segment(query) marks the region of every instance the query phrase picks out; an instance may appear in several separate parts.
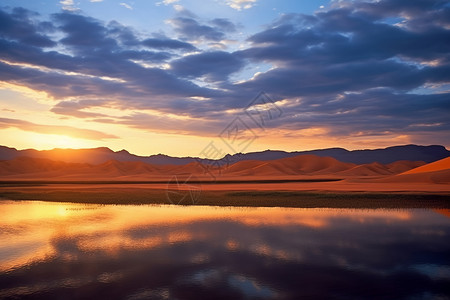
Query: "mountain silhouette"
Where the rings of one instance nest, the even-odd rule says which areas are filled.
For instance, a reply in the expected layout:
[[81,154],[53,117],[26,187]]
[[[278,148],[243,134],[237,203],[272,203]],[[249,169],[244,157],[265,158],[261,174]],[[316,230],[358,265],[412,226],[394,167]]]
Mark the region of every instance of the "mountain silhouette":
[[275,150],[268,150],[257,152],[229,154],[218,160],[203,159],[195,157],[174,157],[162,154],[146,156],[140,156],[132,154],[125,150],[115,151],[105,147],[86,149],[69,149],[37,150],[33,149],[19,150],[0,145],[0,160],[8,160],[20,157],[25,157],[40,158],[73,163],[81,163],[98,164],[113,160],[121,162],[129,161],[142,162],[154,165],[184,165],[196,162],[201,162],[205,164],[230,165],[240,161],[247,161],[251,160],[262,161],[267,161],[274,160],[302,155],[314,155],[322,157],[330,157],[344,163],[365,164],[377,163],[382,164],[388,164],[403,160],[408,161],[422,161],[430,163],[450,156],[450,152],[445,147],[438,145],[425,146],[411,145],[403,145],[379,149],[367,150],[354,150],[350,151],[342,148],[332,148],[315,150],[290,152]]

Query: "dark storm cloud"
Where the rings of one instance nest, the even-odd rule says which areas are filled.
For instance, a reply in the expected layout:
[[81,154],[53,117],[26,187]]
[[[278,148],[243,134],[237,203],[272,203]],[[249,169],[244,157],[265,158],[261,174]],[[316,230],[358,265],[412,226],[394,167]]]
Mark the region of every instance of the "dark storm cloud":
[[[190,12],[184,11],[169,21],[178,37],[168,37],[162,34],[149,37],[115,21],[106,23],[82,14],[66,12],[54,14],[49,21],[34,13],[20,8],[0,10],[0,80],[44,91],[60,102],[51,111],[76,117],[109,120],[108,116],[85,111],[98,106],[120,109],[153,109],[160,112],[191,117],[185,127],[203,133],[219,132],[230,116],[225,112],[230,109],[243,109],[262,90],[285,103],[283,116],[266,125],[294,130],[312,127],[324,127],[337,134],[350,135],[363,132],[375,135],[390,132],[413,134],[418,131],[431,132],[448,132],[448,85],[450,81],[450,8],[446,1],[418,0],[383,0],[379,1],[334,2],[330,8],[311,15],[295,14],[284,15],[261,31],[248,38],[249,47],[233,52],[220,51],[194,47],[198,41],[213,44],[227,39],[227,34],[236,32],[236,25],[226,19],[202,20]],[[138,128],[155,127],[157,122],[143,120],[147,115],[133,114],[113,121]],[[264,63],[271,66],[270,70],[255,75],[247,70]],[[183,123],[178,120],[175,127],[168,125],[170,119],[163,118],[169,129],[174,130]],[[240,82],[233,82],[231,78],[240,78]],[[199,118],[199,127],[192,118]],[[101,102],[82,102],[89,99]],[[17,64],[29,64],[32,68]]]

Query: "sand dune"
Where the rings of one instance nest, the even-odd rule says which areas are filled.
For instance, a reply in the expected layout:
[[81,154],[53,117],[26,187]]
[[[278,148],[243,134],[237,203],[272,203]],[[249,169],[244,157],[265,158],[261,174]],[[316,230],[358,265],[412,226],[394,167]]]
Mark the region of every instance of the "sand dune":
[[427,164],[408,170],[397,175],[381,179],[379,182],[392,183],[397,182],[422,183],[445,184],[450,183],[450,157],[431,163]]
[[[392,183],[408,182],[409,183],[423,183],[442,184],[446,184],[450,183],[450,157],[431,163],[420,166],[406,171],[396,175],[387,177],[377,180],[377,182]],[[414,164],[408,163],[407,165],[411,167]]]
[[450,209],[434,209],[434,211],[443,215],[450,218]]
[[391,176],[376,181],[378,182],[391,183],[398,183],[402,182],[413,183],[421,183],[444,184],[450,184],[450,169],[446,170],[442,170],[431,172],[414,173],[410,174],[403,173],[395,176]]
[[351,176],[377,176],[397,174],[425,164],[424,162],[399,161],[386,165],[375,163],[359,165],[341,162],[331,157],[321,157],[313,155],[302,155],[294,157],[281,159],[270,161],[259,161],[253,160],[238,162],[225,169],[223,173],[230,176],[261,176],[304,175],[337,175],[346,177]]
[[[450,170],[447,166],[449,159],[426,165],[422,162],[401,161],[385,165],[377,163],[357,165],[350,163],[344,163],[329,157],[320,157],[313,155],[302,155],[300,156],[269,161],[244,161],[236,163],[220,170],[214,170],[214,166],[205,166],[195,162],[184,165],[154,165],[141,162],[124,162],[112,160],[99,164],[69,163],[44,159],[23,157],[5,161],[0,161],[0,180],[68,181],[63,185],[58,185],[56,189],[61,189],[66,185],[77,190],[98,187],[100,181],[126,181],[132,183],[129,189],[144,188],[163,190],[167,188],[167,184],[176,174],[181,182],[189,177],[194,180],[212,181],[206,170],[215,171],[217,183],[211,182],[202,185],[201,189],[211,191],[232,191],[236,190],[273,191],[279,190],[288,191],[379,192],[423,192],[450,193]],[[69,181],[88,181],[92,184],[83,184],[75,185]],[[254,180],[277,180],[280,182],[259,183]],[[109,189],[118,187],[115,183],[100,188]],[[156,181],[151,184],[136,183],[136,181]],[[327,179],[342,179],[336,182]],[[411,168],[415,172],[408,172]]]
[[259,161],[253,160],[238,162],[230,166],[224,170],[224,174],[237,176],[260,175],[274,176],[287,175],[316,175],[331,174],[354,167],[356,164],[348,163],[344,163],[330,157],[321,157],[314,155],[301,155],[298,156],[270,161]]
[[422,161],[412,161],[403,160],[395,162],[386,165],[390,171],[394,174],[399,174],[418,167],[422,166],[426,164],[426,162]]
[[446,170],[450,169],[450,157],[449,157],[442,159],[422,166],[406,171],[402,174],[414,174],[428,172],[432,172],[437,171]]
[[182,175],[186,176],[204,174],[215,168],[213,166],[203,165],[197,162],[192,162],[185,165],[168,165],[158,166],[161,173],[167,174],[170,175]]
[[387,175],[391,175],[392,173],[387,166],[377,163],[373,163],[369,164],[359,165],[347,170],[337,173],[338,175],[355,176],[372,176]]
[[[69,180],[144,180],[165,179],[175,175],[183,177],[192,176],[202,178],[207,178],[208,172],[212,172],[219,180],[225,180],[271,179],[325,176],[335,178],[384,177],[389,176],[388,180],[399,180],[403,182],[403,177],[390,178],[394,175],[415,168],[414,170],[430,170],[427,166],[432,165],[431,169],[436,170],[447,164],[449,160],[444,160],[427,165],[422,162],[400,161],[386,165],[375,163],[359,165],[341,162],[331,157],[321,157],[314,155],[300,155],[298,156],[268,161],[249,160],[238,162],[227,167],[223,167],[219,170],[214,166],[202,165],[196,162],[189,163],[185,165],[154,165],[137,161],[126,162],[113,160],[98,164],[76,163],[70,163],[40,158],[21,157],[5,161],[0,161],[0,178],[4,180],[36,179]],[[411,180],[419,180],[445,182],[446,175],[437,174],[433,175],[428,175],[423,178],[411,177]]]
[[329,174],[334,173],[345,170],[356,165],[352,163],[347,163],[341,162],[333,158],[329,157],[321,157],[314,155],[303,155],[295,157],[282,159],[275,161],[275,163],[291,166],[296,169],[299,170],[305,174]]
[[113,160],[94,166],[95,171],[98,171],[118,174],[121,175],[139,174],[146,173],[159,173],[159,170],[155,166],[148,164],[140,162],[123,162]]
[[223,170],[223,174],[230,176],[252,176],[256,175],[267,176],[292,175],[298,174],[301,172],[296,172],[292,169],[282,164],[277,164],[273,162],[255,161],[242,161],[244,162],[239,162],[228,167]]
[[157,174],[157,170],[151,165],[139,162],[125,162],[111,161],[97,165],[78,163],[68,163],[60,161],[55,161],[47,159],[37,158],[20,157],[12,160],[0,162],[0,176],[10,179],[22,178],[33,179],[46,179],[50,178],[55,179],[80,179],[111,178],[130,175],[141,174]]
[[47,159],[34,158],[24,157],[19,157],[11,160],[3,161],[0,162],[0,176],[19,174],[34,173],[46,172],[62,170],[72,172],[81,170],[90,166],[89,164],[75,163],[68,163],[60,161],[56,161]]

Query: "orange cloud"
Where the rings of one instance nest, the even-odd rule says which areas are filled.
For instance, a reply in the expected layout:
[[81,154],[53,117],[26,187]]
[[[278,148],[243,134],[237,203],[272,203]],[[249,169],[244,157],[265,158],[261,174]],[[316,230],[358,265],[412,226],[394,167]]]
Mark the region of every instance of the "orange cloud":
[[79,128],[72,127],[68,126],[50,125],[37,124],[23,120],[6,118],[0,118],[0,128],[17,128],[25,131],[29,131],[39,133],[48,134],[52,134],[68,136],[78,138],[93,140],[112,139],[116,139],[120,137],[105,133],[95,130]]

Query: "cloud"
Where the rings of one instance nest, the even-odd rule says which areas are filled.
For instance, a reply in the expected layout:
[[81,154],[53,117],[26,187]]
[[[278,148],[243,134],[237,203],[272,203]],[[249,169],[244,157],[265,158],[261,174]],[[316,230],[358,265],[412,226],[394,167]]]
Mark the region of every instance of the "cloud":
[[[38,68],[16,68],[6,64],[0,65],[5,72],[10,72],[9,76],[4,76],[5,80],[12,81],[19,76],[22,82],[40,90],[44,89],[53,97],[93,95],[97,93],[104,93],[108,90],[123,94],[128,93],[129,96],[151,94],[152,86],[158,90],[165,89],[171,80],[172,92],[179,95],[182,90],[191,89],[191,93],[195,93],[196,86],[188,82],[183,82],[162,70],[145,68],[129,60],[137,60],[149,63],[162,62],[170,57],[170,54],[163,52],[154,52],[120,47],[119,40],[128,44],[140,44],[130,32],[125,32],[129,36],[124,38],[124,29],[116,24],[111,27],[107,27],[96,20],[84,16],[66,13],[54,15],[54,19],[60,31],[66,35],[59,41],[71,50],[76,56],[70,56],[54,52],[45,52],[39,48],[22,45],[16,42],[0,41],[4,59],[14,62],[18,61],[28,63],[32,65],[36,63],[51,70],[46,70]],[[165,47],[183,47],[191,49],[189,44],[172,40],[163,40],[156,46],[156,40],[152,40],[154,46]],[[131,85],[129,87],[125,84],[121,85],[116,82],[102,79],[104,76],[116,78],[121,81],[130,81]],[[65,70],[69,72],[78,72],[82,75],[65,75],[58,70]],[[55,77],[59,77],[58,84],[54,84]],[[136,88],[137,81],[141,81],[140,88]]]
[[229,0],[225,2],[227,3],[226,4],[232,8],[237,10],[240,11],[244,9],[249,9],[255,5],[257,1],[258,0]]
[[208,81],[221,81],[226,80],[229,75],[240,70],[245,65],[244,61],[237,56],[223,51],[214,51],[212,52],[206,52],[185,56],[171,63],[171,71],[180,76],[190,78],[194,78],[204,76],[206,77]]
[[[241,43],[247,47],[235,52],[216,50],[229,33],[236,32],[236,25],[227,19],[202,20],[185,9],[169,21],[177,36],[158,34],[149,35],[115,21],[106,22],[78,13],[64,11],[43,22],[41,16],[21,8],[0,10],[0,80],[47,93],[55,102],[52,112],[76,118],[95,119],[126,124],[143,130],[157,126],[155,122],[143,121],[147,110],[181,117],[170,126],[171,118],[159,119],[171,133],[178,126],[191,133],[204,134],[219,133],[231,118],[230,111],[241,114],[250,101],[261,91],[267,91],[282,107],[284,114],[266,126],[293,133],[309,128],[325,128],[324,132],[342,137],[405,135],[422,139],[428,134],[428,140],[437,143],[450,131],[448,117],[448,89],[450,82],[450,32],[448,18],[450,10],[442,1],[393,1],[381,0],[376,2],[354,1],[339,1],[311,15],[297,14],[285,14]],[[120,110],[134,110],[141,125],[127,117],[114,117],[93,109],[102,107]],[[262,70],[257,66],[270,66]]]
[[234,32],[237,30],[235,24],[228,20],[229,19],[221,18],[216,18],[212,20],[211,21],[210,23],[214,25],[217,28],[221,29],[222,31],[229,32]]
[[124,2],[118,4],[130,10],[133,10],[133,7],[130,5],[126,3],[122,3]]
[[78,118],[102,118],[109,116],[104,114],[84,111],[84,109],[88,109],[92,107],[96,107],[104,105],[105,106],[109,104],[105,101],[97,100],[98,101],[92,100],[83,100],[79,101],[62,101],[55,105],[51,110],[53,112],[57,114],[75,117]]
[[17,128],[25,131],[29,131],[38,133],[49,134],[63,135],[72,137],[77,138],[93,140],[114,139],[119,138],[117,136],[90,129],[82,129],[68,126],[48,125],[37,124],[30,122],[18,119],[0,118],[0,128]]
[[314,18],[297,15],[284,16],[270,28],[253,36],[249,40],[254,45],[240,54],[252,60],[272,63],[280,66],[258,76],[253,81],[243,84],[249,86],[271,86],[285,96],[325,95],[342,92],[356,92],[379,87],[392,88],[400,92],[406,92],[430,82],[440,81],[447,82],[450,78],[442,73],[447,66],[432,66],[422,63],[431,60],[442,59],[448,55],[450,49],[448,43],[444,45],[442,41],[450,38],[449,30],[437,29],[421,32],[413,32],[361,16],[359,11],[350,11],[346,9],[340,9],[317,14]]
[[185,50],[187,50],[192,51],[196,49],[194,46],[189,43],[180,41],[178,40],[166,38],[149,38],[144,40],[140,43],[145,46],[150,48],[161,49]]
[[192,18],[186,17],[178,17],[170,20],[169,19],[169,23],[173,26],[175,31],[183,38],[190,40],[195,40],[202,39],[214,41],[219,41],[225,38],[225,34],[217,28],[206,25],[201,25],[199,22]]
[[46,35],[47,31],[53,30],[53,25],[46,22],[38,22],[37,24],[32,20],[36,15],[32,12],[23,8],[14,8],[10,13],[0,10],[0,35],[8,40],[16,41],[22,44],[39,47],[51,47],[56,46],[56,42],[52,40]]
[[75,4],[73,0],[61,0],[60,3],[62,5],[62,9],[64,10],[71,11],[75,11],[79,9],[75,6]]
[[112,38],[116,40],[117,42],[127,46],[135,46],[139,44],[140,42],[137,36],[138,34],[133,28],[126,26],[123,25],[116,21],[112,21],[110,22],[109,22],[106,29],[106,33]]
[[[360,134],[377,135],[390,134],[394,132],[433,131],[446,131],[450,130],[450,126],[444,115],[450,111],[450,105],[446,102],[446,94],[426,95],[400,95],[384,89],[378,90],[374,89],[361,93],[341,94],[326,98],[322,96],[314,97],[309,97],[296,103],[292,103],[288,110],[284,110],[285,117],[290,120],[284,124],[276,124],[281,127],[307,128],[312,127],[324,127],[329,129],[332,136],[348,136]],[[417,127],[419,123],[423,125]]]
[[[203,136],[208,136],[213,137],[217,136],[217,128],[223,127],[227,125],[223,120],[216,120],[208,118],[175,118],[167,115],[154,115],[136,112],[126,116],[114,119],[114,123],[129,126],[129,127],[152,132],[160,132],[173,134],[190,135],[197,135],[201,131]],[[198,122],[200,119],[204,122]],[[207,128],[204,124],[208,124]]]
[[180,1],[178,0],[162,0],[164,1],[158,2],[155,4],[158,6],[162,4],[168,6],[166,5],[174,4]]
[[184,13],[182,12],[186,11],[184,7],[181,5],[176,4],[172,6],[174,7],[173,8],[179,13]]
[[52,15],[59,27],[58,27],[66,36],[59,41],[64,45],[72,47],[72,49],[81,52],[87,52],[98,51],[102,49],[117,47],[117,41],[107,36],[107,28],[100,22],[92,18],[70,13],[60,13]]

